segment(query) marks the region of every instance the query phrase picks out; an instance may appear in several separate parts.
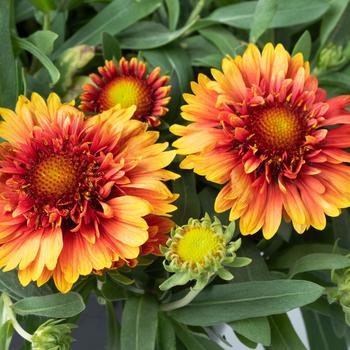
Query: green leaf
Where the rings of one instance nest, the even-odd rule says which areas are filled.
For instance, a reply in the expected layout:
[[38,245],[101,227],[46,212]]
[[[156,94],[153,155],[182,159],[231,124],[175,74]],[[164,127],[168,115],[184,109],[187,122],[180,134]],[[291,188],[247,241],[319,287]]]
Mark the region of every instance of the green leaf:
[[157,314],[158,312],[158,305],[155,299],[147,295],[145,295],[140,297],[130,296],[126,301],[123,312],[121,330],[121,350],[154,350],[156,338],[158,318]]
[[308,336],[309,343],[311,349],[324,350],[347,350],[348,348],[345,339],[339,339],[336,335],[332,328],[331,319],[327,317],[311,311],[303,310],[302,313],[303,313],[304,321]]
[[17,81],[17,72],[13,50],[11,41],[10,26],[11,8],[12,10],[13,0],[0,0],[0,36],[1,40],[0,61],[0,106],[14,108],[17,98],[18,86]]
[[28,40],[44,53],[45,55],[49,55],[53,50],[55,41],[58,37],[59,36],[55,33],[51,31],[45,30],[40,30],[42,31],[37,31],[30,35],[27,39]]
[[29,52],[39,60],[46,69],[48,72],[51,78],[53,84],[57,83],[60,77],[60,73],[59,71],[53,63],[43,51],[42,51],[30,41],[27,39],[20,38],[15,36],[14,40],[20,49],[22,49]]
[[161,349],[172,350],[176,350],[176,343],[175,330],[173,325],[171,321],[165,313],[161,312],[159,312],[158,316],[159,320],[158,331],[158,340],[160,348]]
[[286,312],[294,308],[306,305],[316,300],[322,295],[324,288],[314,283],[306,281],[286,280],[274,280],[268,281],[234,283],[222,285],[215,285],[206,289],[188,305],[169,314],[178,321],[190,325],[209,326],[224,322],[231,322],[244,319],[272,315]]
[[219,50],[206,39],[199,35],[197,35],[187,38],[182,41],[181,46],[186,50],[190,57],[192,66],[213,67],[220,68],[222,59],[222,55]]
[[188,91],[190,81],[193,80],[193,74],[190,60],[186,52],[178,46],[167,46],[160,49],[149,50],[142,52],[146,59],[153,67],[160,66],[162,70],[162,74],[170,74],[170,85],[172,86],[171,95],[171,101],[168,107],[170,111],[167,114],[163,119],[167,122],[170,123],[179,118],[180,110],[179,110],[182,103],[182,93]]
[[28,0],[16,0],[15,3],[15,12],[14,10],[15,15],[15,19],[16,23],[26,20],[33,17],[35,12],[34,7],[30,4]]
[[350,266],[350,258],[339,254],[323,253],[316,253],[314,254],[306,255],[297,260],[290,270],[289,276],[292,277],[299,273],[310,271],[326,270],[339,269],[344,268]]
[[350,0],[331,0],[330,3],[330,7],[326,14],[323,18],[321,23],[320,32],[320,41],[322,47],[328,40],[334,30],[336,30],[340,23],[340,21],[346,10],[350,5]]
[[120,326],[116,318],[116,312],[113,306],[113,303],[109,302],[108,301],[106,305],[107,319],[107,327],[108,331],[107,344],[107,350],[115,350],[120,348]]
[[[325,0],[310,0],[306,2],[303,0],[296,0],[292,1],[288,0],[280,0],[278,3],[278,7],[269,28],[280,28],[293,26],[312,22],[322,17],[329,8],[329,3]],[[245,29],[250,29],[254,20],[255,9],[257,5],[257,1],[248,1],[222,7],[217,9],[208,17],[204,20],[214,21],[238,28]],[[204,22],[207,26],[209,24]]]
[[163,46],[177,39],[187,31],[194,23],[193,21],[180,29],[176,31],[170,31],[160,23],[153,22],[141,21],[135,26],[128,29],[121,33],[118,37],[120,41],[121,47],[124,49],[151,49]]
[[253,318],[242,320],[240,320],[230,323],[230,325],[234,331],[242,335],[252,341],[256,343],[260,343],[266,346],[270,345],[271,341],[271,331],[269,323],[267,317],[259,317],[257,318]]
[[71,36],[56,52],[55,57],[56,57],[65,50],[70,47],[81,44],[96,45],[100,42],[101,33],[106,32],[111,35],[115,35],[144,17],[154,12],[161,5],[161,0],[142,0],[144,1],[132,0],[127,1],[121,0],[114,0],[94,17]]
[[256,42],[265,31],[269,28],[272,21],[276,13],[278,6],[278,0],[259,0],[256,6],[253,21],[250,32],[249,40],[252,42]]
[[113,280],[118,283],[125,285],[130,285],[134,283],[135,282],[134,279],[132,279],[116,270],[110,270],[108,273],[108,274],[111,278]]
[[0,270],[0,291],[4,292],[9,295],[12,299],[17,300],[28,297],[33,296],[37,296],[46,295],[51,293],[51,289],[46,285],[40,288],[36,287],[33,283],[29,284],[27,287],[23,287],[18,280],[17,271],[13,270],[14,271],[4,272]]
[[[198,342],[207,350],[222,350],[222,347],[217,344],[213,341],[203,334],[197,333],[193,333]],[[197,349],[192,349],[195,350]]]
[[294,265],[295,261],[304,256],[309,254],[318,253],[332,253],[334,246],[329,244],[315,243],[311,243],[307,244],[297,244],[284,250],[281,250],[279,255],[269,263],[270,268],[277,269],[289,269]]
[[174,323],[174,325],[177,337],[178,337],[188,350],[207,350],[207,348],[203,345],[201,343],[188,328],[184,325],[178,323]]
[[173,183],[173,189],[174,193],[178,193],[180,196],[178,200],[175,203],[178,209],[174,212],[173,217],[174,221],[179,225],[183,225],[186,224],[189,218],[198,218],[200,215],[200,204],[196,189],[196,182],[195,177],[193,172],[180,170],[176,172],[182,176]]
[[[343,209],[341,215],[332,219],[332,225],[333,231],[336,237],[340,239],[339,241],[339,245],[347,249],[350,249],[350,214],[348,209]],[[334,84],[338,83],[340,84],[344,84],[344,89],[350,91],[350,75],[339,72],[334,72],[328,75],[328,81],[329,83],[333,82]],[[325,82],[326,77],[321,77],[321,83]]]
[[300,52],[301,53],[302,53],[305,60],[309,60],[311,52],[312,46],[312,41],[310,33],[306,30],[301,36],[296,43],[293,49],[292,55],[294,55]]
[[114,60],[119,60],[122,56],[122,52],[121,50],[119,41],[113,36],[105,32],[103,33],[102,34],[102,39],[103,53],[104,59],[109,60],[116,59]]
[[284,315],[277,315],[269,317],[271,329],[271,347],[268,347],[269,350],[307,350],[305,346],[301,341],[294,329],[287,315],[283,314]]
[[42,316],[50,318],[65,318],[72,317],[79,314],[85,309],[85,305],[81,296],[78,293],[72,292],[67,294],[60,294],[60,293],[49,295],[37,297],[29,297],[21,300],[12,305],[13,309],[16,313],[22,315],[33,315]]
[[176,29],[180,14],[180,1],[178,0],[165,0],[166,8],[167,6],[168,16],[168,22],[169,30],[173,31]]
[[101,292],[104,297],[105,298],[110,301],[123,300],[127,299],[127,293],[125,289],[111,280],[111,278],[106,276],[106,282],[102,284]]
[[200,30],[199,31],[201,35],[218,48],[222,55],[222,56],[229,55],[234,57],[238,54],[237,49],[242,46],[241,42],[228,30],[220,26],[213,26],[208,28]]

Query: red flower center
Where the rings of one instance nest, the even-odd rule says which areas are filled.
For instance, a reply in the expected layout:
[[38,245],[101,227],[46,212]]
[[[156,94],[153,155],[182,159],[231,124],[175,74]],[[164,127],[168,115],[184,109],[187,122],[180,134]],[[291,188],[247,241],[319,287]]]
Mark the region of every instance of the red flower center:
[[275,106],[271,107],[265,107],[257,111],[252,113],[250,126],[254,135],[253,139],[260,152],[277,153],[289,152],[299,148],[305,139],[307,129],[305,118],[297,111],[293,111],[289,108],[285,106]]
[[46,201],[56,201],[59,199],[77,191],[79,176],[79,165],[73,158],[67,155],[53,155],[38,162],[33,170],[32,183],[32,191],[34,191],[37,196]]
[[152,91],[143,80],[130,76],[116,78],[113,80],[102,89],[99,101],[100,105],[100,110],[103,111],[109,109],[118,104],[120,104],[122,108],[126,108],[136,104],[137,108],[135,114],[135,118],[150,113],[152,105]]

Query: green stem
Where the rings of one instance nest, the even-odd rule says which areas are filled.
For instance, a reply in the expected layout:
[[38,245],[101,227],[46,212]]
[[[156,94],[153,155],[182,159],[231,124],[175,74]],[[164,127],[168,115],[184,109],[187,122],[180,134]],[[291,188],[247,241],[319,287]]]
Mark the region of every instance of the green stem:
[[43,30],[49,30],[50,28],[50,15],[47,13],[46,12],[43,16]]
[[25,331],[20,324],[19,324],[11,307],[12,303],[11,299],[5,294],[3,294],[4,308],[5,306],[6,313],[14,328],[19,335],[26,340],[30,342],[32,342],[32,335]]
[[160,309],[163,311],[170,311],[181,308],[185,306],[191,302],[204,288],[206,285],[205,283],[202,287],[189,289],[190,290],[186,296],[181,299],[177,300],[176,301],[160,305]]

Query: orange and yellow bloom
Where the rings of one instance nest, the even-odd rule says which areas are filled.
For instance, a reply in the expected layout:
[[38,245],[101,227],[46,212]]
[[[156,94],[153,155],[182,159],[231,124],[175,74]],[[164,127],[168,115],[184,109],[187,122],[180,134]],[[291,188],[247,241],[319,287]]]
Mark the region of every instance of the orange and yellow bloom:
[[118,66],[112,61],[106,61],[105,66],[98,69],[99,74],[94,73],[89,76],[94,84],[85,84],[83,87],[84,92],[80,97],[82,110],[88,112],[101,112],[109,109],[118,104],[124,108],[136,105],[136,110],[134,114],[134,118],[147,122],[153,126],[157,126],[160,124],[159,117],[163,116],[168,110],[166,107],[170,100],[169,94],[171,87],[167,84],[169,80],[169,76],[161,76],[159,67],[155,68],[151,73],[146,76],[147,65],[134,57],[129,61],[122,57]]
[[343,96],[327,99],[324,91],[318,87],[318,80],[310,74],[309,63],[304,61],[301,53],[291,57],[282,45],[267,44],[261,53],[255,45],[249,45],[242,57],[223,58],[222,71],[212,69],[213,80],[200,73],[197,83],[192,83],[193,94],[184,94],[187,105],[182,107],[182,117],[190,122],[187,126],[173,125],[171,131],[180,137],[173,145],[178,148],[178,153],[186,156],[180,166],[185,169],[193,169],[197,174],[205,176],[207,180],[224,185],[216,199],[215,210],[219,213],[230,209],[230,220],[240,219],[240,229],[243,235],[253,234],[262,229],[265,238],[269,239],[278,231],[282,216],[287,220],[291,220],[296,231],[301,233],[311,226],[321,230],[326,226],[326,215],[338,216],[343,208],[350,206],[350,168],[345,163],[350,161],[350,154],[343,149],[350,147],[350,114],[345,108],[350,105],[350,96]]
[[101,114],[85,119],[84,114],[69,104],[62,104],[56,94],[51,94],[46,102],[38,94],[33,94],[31,100],[20,96],[15,112],[1,107],[0,112],[4,120],[0,125],[0,136],[8,142],[1,143],[0,158],[0,267],[7,271],[18,267],[19,278],[23,286],[34,280],[39,286],[53,277],[58,290],[68,292],[81,275],[87,275],[94,271],[109,268],[116,262],[135,259],[143,252],[157,252],[153,246],[164,241],[164,230],[170,229],[171,221],[165,217],[176,208],[171,204],[176,198],[162,182],[177,178],[176,174],[164,169],[174,159],[175,151],[166,151],[168,143],[157,143],[158,132],[147,130],[147,124],[133,119],[135,106],[124,109],[117,106]]

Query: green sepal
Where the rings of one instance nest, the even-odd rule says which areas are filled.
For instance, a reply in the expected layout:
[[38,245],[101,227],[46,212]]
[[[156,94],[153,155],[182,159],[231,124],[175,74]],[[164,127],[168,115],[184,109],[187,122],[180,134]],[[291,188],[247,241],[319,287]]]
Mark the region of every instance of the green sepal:
[[232,280],[234,277],[232,273],[227,270],[226,270],[223,268],[222,268],[217,271],[218,276],[222,279],[228,281]]
[[184,285],[189,282],[191,278],[187,272],[180,272],[175,274],[174,274],[162,283],[159,287],[160,290],[164,291],[169,289],[175,286],[182,285]]
[[227,262],[229,263],[224,262],[225,267],[226,266],[233,267],[244,267],[248,265],[252,262],[252,259],[245,257],[237,257],[231,262]]

